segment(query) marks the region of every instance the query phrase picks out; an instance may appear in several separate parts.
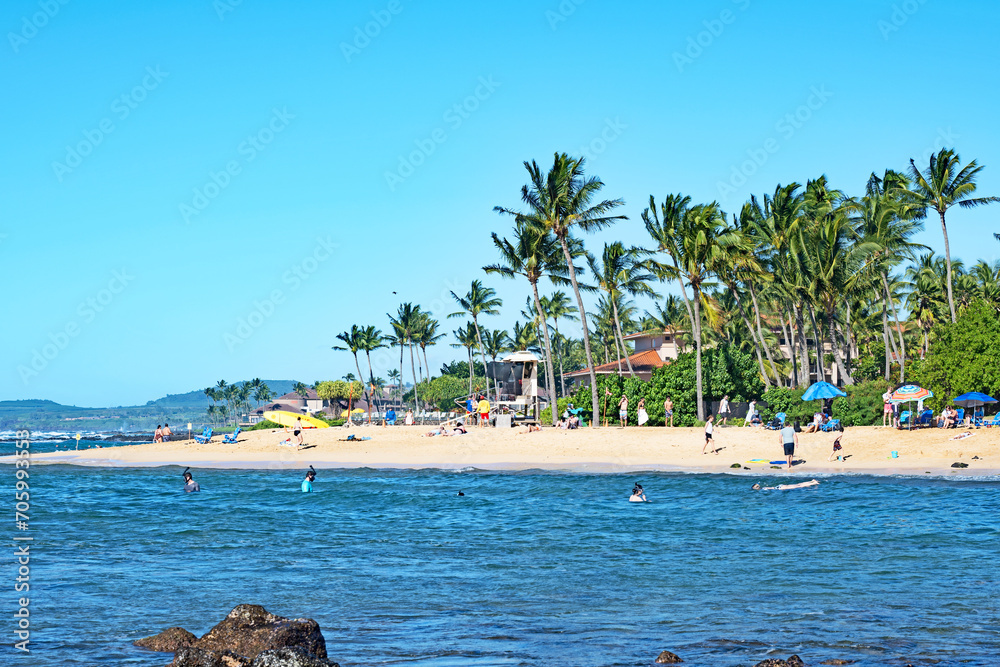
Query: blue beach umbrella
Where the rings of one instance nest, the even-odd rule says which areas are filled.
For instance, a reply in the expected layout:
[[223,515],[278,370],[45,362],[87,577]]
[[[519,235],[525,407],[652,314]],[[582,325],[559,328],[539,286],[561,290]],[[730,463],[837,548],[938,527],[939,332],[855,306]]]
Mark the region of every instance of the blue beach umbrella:
[[995,403],[999,401],[986,394],[979,392],[968,392],[953,399],[953,402],[966,408],[975,407],[979,407],[989,403]]
[[843,397],[847,394],[835,386],[825,381],[819,381],[810,386],[805,392],[802,397],[802,401],[807,401],[823,399],[829,399],[837,397]]

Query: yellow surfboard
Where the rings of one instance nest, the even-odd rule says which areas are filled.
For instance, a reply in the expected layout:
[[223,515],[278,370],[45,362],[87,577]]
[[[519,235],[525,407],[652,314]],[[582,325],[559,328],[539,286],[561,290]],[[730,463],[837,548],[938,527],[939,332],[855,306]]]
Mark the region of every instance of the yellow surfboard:
[[285,426],[294,427],[297,419],[301,419],[304,428],[326,428],[330,425],[323,421],[304,414],[298,414],[286,411],[268,411],[263,414],[265,419]]

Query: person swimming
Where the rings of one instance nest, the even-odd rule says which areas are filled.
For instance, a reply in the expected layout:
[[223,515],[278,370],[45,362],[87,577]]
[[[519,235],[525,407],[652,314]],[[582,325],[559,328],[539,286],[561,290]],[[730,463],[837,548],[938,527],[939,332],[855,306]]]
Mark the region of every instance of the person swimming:
[[817,480],[814,479],[809,481],[796,484],[781,484],[775,487],[761,487],[760,483],[755,483],[751,488],[754,490],[785,490],[810,487],[818,485],[820,484]]
[[647,499],[644,493],[644,489],[640,483],[636,482],[634,486],[630,497],[628,502],[647,502]]
[[200,486],[198,482],[194,481],[192,475],[189,471],[189,467],[184,470],[183,477],[185,481],[184,489],[185,493],[200,492]]
[[301,484],[301,492],[306,493],[313,492],[312,482],[315,481],[316,475],[316,471],[311,464],[305,478]]

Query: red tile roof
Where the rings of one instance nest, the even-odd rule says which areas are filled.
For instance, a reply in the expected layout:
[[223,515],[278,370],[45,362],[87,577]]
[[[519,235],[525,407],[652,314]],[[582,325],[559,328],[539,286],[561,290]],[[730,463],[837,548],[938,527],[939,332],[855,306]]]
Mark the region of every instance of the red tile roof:
[[[655,350],[646,350],[629,356],[632,368],[636,372],[646,372],[650,373],[657,368],[666,365],[668,362],[663,361]],[[602,374],[617,373],[619,369],[619,360],[600,365],[595,368],[595,373]],[[588,369],[583,369],[569,373],[565,373],[567,377],[574,377],[588,375],[589,373]],[[624,359],[621,359],[621,366],[622,370],[627,371],[628,367]]]

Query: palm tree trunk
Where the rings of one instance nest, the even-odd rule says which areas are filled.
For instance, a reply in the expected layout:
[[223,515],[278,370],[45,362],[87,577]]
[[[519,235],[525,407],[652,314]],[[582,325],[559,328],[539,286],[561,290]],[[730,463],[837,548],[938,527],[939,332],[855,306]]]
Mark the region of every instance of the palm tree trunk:
[[805,329],[803,307],[802,303],[793,303],[793,308],[795,316],[800,355],[802,371],[799,378],[799,386],[808,386],[811,382],[811,367]]
[[817,381],[825,381],[825,355],[822,343],[823,337],[817,323],[815,311],[811,303],[807,303],[813,329],[813,336],[816,347],[817,367]]
[[[554,366],[552,362],[552,353],[547,325],[543,320],[543,327],[546,363],[546,374],[548,394],[550,399],[551,417],[552,425],[555,426],[558,418],[556,388],[554,374]],[[544,316],[537,288],[537,281],[531,283],[535,307],[539,317],[543,318]]]
[[760,341],[761,346],[767,358],[776,382],[780,384],[777,368],[770,350],[767,345],[762,329],[760,313],[757,301],[756,292],[751,282],[748,286],[751,296],[758,336]]
[[619,343],[616,331],[612,331],[612,337],[615,349],[615,353],[617,358],[618,376],[621,377],[623,373],[622,362],[623,353],[619,346]]
[[598,428],[600,419],[599,404],[597,393],[596,377],[586,318],[586,313],[575,271],[574,262],[564,233],[558,236],[567,264],[570,280],[577,300],[583,333],[583,337],[586,359],[588,366],[592,398],[592,413],[591,424],[592,428]]
[[563,367],[563,351],[560,346],[560,340],[558,328],[557,318],[554,318],[554,324],[555,336],[554,345],[559,364],[560,384],[561,395],[565,397],[566,393],[564,372]]
[[616,302],[613,298],[612,294],[612,300],[613,314],[616,331],[622,346],[622,353],[625,358],[628,369],[631,377],[636,377],[630,361],[627,347],[625,343],[619,319],[617,306]]
[[411,357],[411,373],[414,379],[414,409],[415,413],[419,413],[418,389],[417,387],[418,383],[412,343],[410,343],[409,346]]
[[883,329],[883,338],[885,350],[885,363],[884,378],[887,383],[890,381],[891,366],[890,341],[891,340],[894,348],[895,340],[890,338],[888,328],[888,321],[886,308],[884,304],[882,309]]
[[472,347],[467,347],[468,362],[469,368],[469,395],[471,396],[473,392],[473,382],[474,364],[474,360],[472,351]]
[[841,381],[847,385],[853,385],[854,381],[850,374],[849,369],[842,358],[840,346],[840,340],[838,339],[836,327],[834,321],[834,315],[833,308],[828,305],[827,310],[827,323],[832,351]]
[[400,360],[398,388],[398,401],[401,409],[402,408],[404,395],[403,390],[403,356],[404,344],[401,340],[399,343],[400,349]]
[[[899,347],[900,379],[900,383],[905,382],[905,345],[902,331],[894,300],[892,298],[885,272],[882,272],[882,280],[886,298],[892,310],[894,319],[896,323],[893,329],[899,334]],[[951,298],[950,279],[950,261],[949,264],[949,299]],[[954,310],[952,305],[952,314],[954,323]]]
[[485,351],[485,347],[482,340],[476,317],[473,316],[474,327],[475,329],[478,343],[481,353],[484,370],[484,379],[486,382],[486,388],[485,390],[488,402],[489,400],[489,387],[488,374]]
[[[798,386],[799,382],[798,379],[799,369],[797,355],[797,348],[794,336],[791,335],[794,332],[791,315],[787,313],[781,308],[780,303],[778,308],[780,321],[785,342],[788,347],[792,365],[792,386]],[[786,315],[787,317],[787,327],[786,324]]]
[[944,251],[946,263],[946,277],[947,291],[951,320],[952,324],[956,322],[956,312],[954,302],[952,286],[952,264],[950,256],[950,247],[945,218],[945,214],[944,210],[938,210],[941,223],[944,241]]
[[754,351],[757,358],[761,375],[764,380],[765,386],[769,388],[771,385],[770,379],[766,372],[761,351],[761,346],[758,342],[757,336],[746,314],[738,295],[735,285],[730,284],[728,286],[738,307],[742,321],[750,334],[753,341]]
[[697,417],[700,422],[705,420],[703,399],[702,354],[701,326],[700,313],[700,288],[694,285],[693,289],[694,313],[694,317],[692,321],[692,328],[695,336],[696,356],[696,385]]

